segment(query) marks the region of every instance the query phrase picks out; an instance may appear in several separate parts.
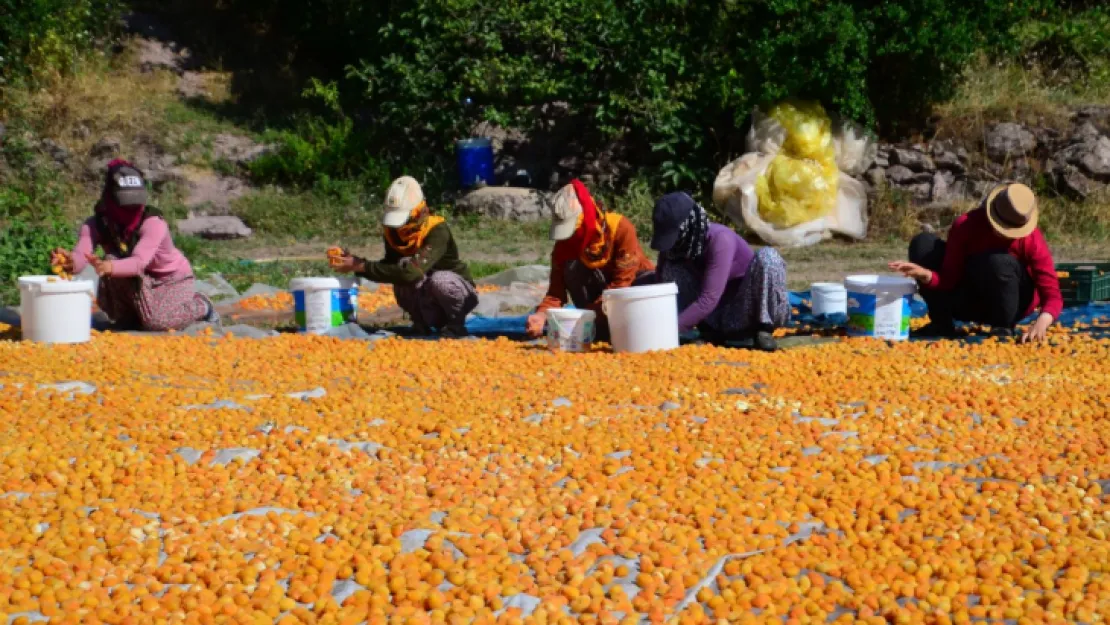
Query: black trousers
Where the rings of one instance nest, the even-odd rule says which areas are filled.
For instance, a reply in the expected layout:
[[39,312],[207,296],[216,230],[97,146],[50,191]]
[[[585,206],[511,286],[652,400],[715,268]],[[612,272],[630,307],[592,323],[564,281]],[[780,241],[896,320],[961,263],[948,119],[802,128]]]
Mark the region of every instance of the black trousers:
[[[950,326],[954,320],[987,324],[993,327],[1013,328],[1023,317],[1033,298],[1035,286],[1028,272],[1017,259],[1004,250],[971,255],[965,259],[963,274],[954,290],[945,291],[923,288],[920,293],[928,307],[931,322]],[[947,243],[932,233],[921,233],[910,242],[909,261],[933,271],[939,271],[942,266]]]

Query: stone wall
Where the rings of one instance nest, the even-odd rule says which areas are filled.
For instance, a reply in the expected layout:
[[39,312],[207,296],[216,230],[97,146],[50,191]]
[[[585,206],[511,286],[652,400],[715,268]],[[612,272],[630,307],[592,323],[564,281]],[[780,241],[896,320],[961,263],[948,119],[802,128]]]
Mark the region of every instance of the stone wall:
[[916,205],[944,207],[978,200],[993,186],[1008,181],[1020,181],[1038,188],[1046,188],[1073,199],[1084,199],[1096,193],[1105,192],[1110,184],[1110,107],[1089,107],[1075,112],[1066,129],[1022,125],[1008,122],[992,124],[978,137],[920,143],[881,144],[876,161],[861,178],[872,194],[884,189],[903,193]]

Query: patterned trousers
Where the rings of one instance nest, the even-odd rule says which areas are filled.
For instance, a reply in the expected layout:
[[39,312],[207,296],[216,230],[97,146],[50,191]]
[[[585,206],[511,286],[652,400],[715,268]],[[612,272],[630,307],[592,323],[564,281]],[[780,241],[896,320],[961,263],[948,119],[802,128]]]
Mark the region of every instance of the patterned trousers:
[[104,277],[100,279],[97,298],[98,307],[112,320],[114,325],[123,329],[139,329],[151,331],[180,330],[207,317],[212,302],[204,295],[196,292],[194,276],[171,276],[164,278],[155,278],[146,274],[135,277]]
[[410,316],[414,323],[437,329],[452,325],[463,325],[467,316],[478,304],[478,296],[474,286],[456,273],[449,271],[437,271],[412,284],[394,286],[394,294],[399,306]]
[[[783,327],[789,322],[791,312],[786,285],[786,267],[784,261],[775,249],[763,246],[756,254],[744,277],[729,282],[717,307],[701,324],[712,330],[724,333],[742,332],[764,326]],[[691,263],[679,263],[667,262],[658,278],[658,282],[674,282],[679,287],[678,306],[682,311],[694,302],[701,293],[702,271]]]

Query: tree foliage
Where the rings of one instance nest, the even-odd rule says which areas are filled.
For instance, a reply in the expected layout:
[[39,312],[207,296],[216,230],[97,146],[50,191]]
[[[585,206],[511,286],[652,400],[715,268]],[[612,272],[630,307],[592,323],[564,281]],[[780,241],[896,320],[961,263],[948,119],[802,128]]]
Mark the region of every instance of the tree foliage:
[[[1007,29],[1052,5],[1048,0],[646,0],[394,0],[378,2],[351,0],[303,0],[263,4],[295,33],[302,51],[326,62],[337,78],[346,69],[343,87],[346,105],[368,111],[374,127],[390,134],[390,150],[402,151],[444,148],[481,119],[524,128],[543,122],[535,108],[553,102],[565,103],[585,134],[619,138],[637,148],[643,164],[662,168],[663,175],[704,180],[704,171],[740,150],[739,134],[752,107],[791,97],[816,98],[830,108],[873,127],[894,128],[918,123],[932,104],[950,95],[965,63],[979,51],[1007,46]],[[241,0],[259,10],[259,0]]]
[[0,0],[0,84],[15,79],[33,78],[44,73],[68,71],[80,54],[94,46],[98,40],[112,33],[118,25],[123,7],[121,0]]

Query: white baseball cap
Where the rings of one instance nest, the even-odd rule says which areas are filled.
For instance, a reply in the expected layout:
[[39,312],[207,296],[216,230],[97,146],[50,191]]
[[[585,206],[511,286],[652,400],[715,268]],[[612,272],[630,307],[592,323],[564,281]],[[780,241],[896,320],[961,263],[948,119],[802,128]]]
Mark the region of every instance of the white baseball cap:
[[552,210],[553,220],[550,232],[550,239],[554,241],[562,241],[571,238],[577,229],[577,221],[582,212],[582,208],[573,185],[568,184],[557,192],[554,197]]
[[385,200],[385,208],[382,222],[385,227],[398,228],[402,226],[408,221],[413,210],[425,202],[425,198],[419,183],[413,178],[409,176],[404,176],[395,180],[388,189]]

